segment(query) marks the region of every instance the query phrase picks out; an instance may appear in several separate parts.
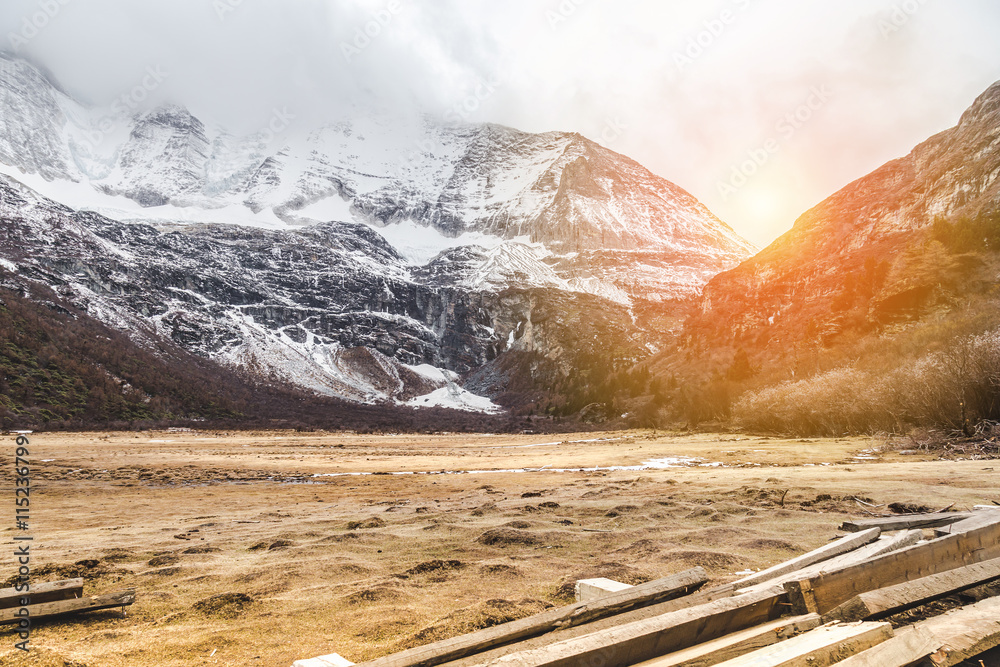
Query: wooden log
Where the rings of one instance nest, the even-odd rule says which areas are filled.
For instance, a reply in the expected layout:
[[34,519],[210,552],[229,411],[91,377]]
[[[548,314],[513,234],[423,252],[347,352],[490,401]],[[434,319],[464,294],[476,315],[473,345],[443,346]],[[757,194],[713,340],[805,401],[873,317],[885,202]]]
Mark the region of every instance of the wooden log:
[[850,656],[878,645],[893,637],[891,625],[887,623],[853,623],[827,625],[788,640],[718,664],[717,667],[828,667]]
[[929,632],[941,646],[929,657],[928,662],[935,667],[951,667],[1000,645],[1000,598],[994,597],[978,603],[957,609],[916,624],[916,629]]
[[951,534],[962,533],[995,523],[1000,523],[1000,512],[990,511],[981,511],[974,513],[971,517],[936,530],[935,534],[939,537]]
[[731,634],[724,637],[658,658],[640,663],[634,667],[710,667],[724,661],[785,640],[816,628],[820,625],[819,615],[811,615],[782,619],[757,627]]
[[863,593],[845,602],[823,616],[825,622],[836,620],[845,621],[878,620],[959,592],[1000,580],[1000,558],[959,568],[911,581]]
[[575,667],[598,664],[604,667],[624,667],[693,646],[777,619],[783,611],[781,603],[784,597],[782,587],[774,587],[768,591],[723,599],[641,621],[622,625],[533,649],[508,654],[483,664],[499,667]]
[[739,580],[732,584],[737,588],[745,588],[766,582],[781,576],[846,553],[873,542],[878,539],[881,533],[880,529],[875,528],[846,536],[812,551]]
[[365,667],[430,667],[550,632],[562,628],[567,628],[680,597],[696,591],[709,580],[704,568],[697,567],[666,578],[643,584],[587,602],[577,603],[461,636],[410,649],[365,663]]
[[[133,604],[135,600],[135,589],[130,589],[119,593],[97,596],[90,596],[77,599],[63,600],[31,605],[25,608],[29,611],[31,621],[58,616],[126,606]],[[15,615],[19,609],[5,609],[0,616],[0,625],[17,624],[21,619]]]
[[934,528],[946,525],[970,518],[974,514],[967,512],[937,512],[939,513],[904,515],[890,517],[854,520],[846,522],[840,526],[840,530],[850,532],[858,532],[874,528],[878,528],[885,532],[900,530],[920,528]]
[[785,587],[794,611],[799,614],[814,613],[825,614],[850,599],[863,593],[1000,557],[1000,524],[991,524],[968,532],[937,539],[878,557],[872,560],[829,573],[824,573],[805,579],[787,582]]
[[840,662],[836,663],[836,667],[906,667],[929,656],[941,647],[941,642],[937,641],[929,631],[910,627],[895,632],[895,636],[876,646],[856,654]]
[[31,584],[28,592],[19,592],[14,588],[0,589],[0,609],[5,609],[22,606],[21,599],[25,597],[30,597],[29,605],[60,600],[78,598],[82,597],[84,582],[81,578],[35,584]]

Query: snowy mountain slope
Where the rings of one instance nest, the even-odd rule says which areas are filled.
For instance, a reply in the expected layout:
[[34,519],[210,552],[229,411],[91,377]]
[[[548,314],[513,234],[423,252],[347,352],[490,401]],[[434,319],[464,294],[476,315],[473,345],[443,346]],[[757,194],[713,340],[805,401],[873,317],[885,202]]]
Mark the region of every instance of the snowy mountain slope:
[[[248,137],[238,137],[204,124],[181,107],[165,107],[131,117],[84,107],[65,96],[45,75],[26,62],[0,56],[0,88],[5,96],[0,137],[0,161],[9,167],[5,173],[74,208],[97,211],[116,219],[176,223],[220,221],[280,228],[333,220],[362,222],[385,230],[403,255],[426,264],[429,252],[412,253],[406,244],[414,235],[393,233],[399,225],[422,229],[442,240],[439,251],[472,243],[493,246],[503,240],[521,239],[546,246],[549,263],[565,282],[590,268],[579,253],[618,253],[601,257],[601,264],[616,263],[615,279],[605,275],[590,276],[598,294],[623,291],[634,297],[686,298],[697,292],[709,276],[732,267],[748,257],[754,249],[682,189],[654,175],[632,161],[573,133],[530,134],[495,125],[470,126],[374,117],[339,122],[305,133],[291,125],[286,113],[276,109],[276,124]],[[633,266],[641,276],[656,275],[652,291],[643,279],[629,279]],[[96,193],[64,188],[65,181],[89,184]],[[652,252],[670,256],[665,260],[646,261]]]

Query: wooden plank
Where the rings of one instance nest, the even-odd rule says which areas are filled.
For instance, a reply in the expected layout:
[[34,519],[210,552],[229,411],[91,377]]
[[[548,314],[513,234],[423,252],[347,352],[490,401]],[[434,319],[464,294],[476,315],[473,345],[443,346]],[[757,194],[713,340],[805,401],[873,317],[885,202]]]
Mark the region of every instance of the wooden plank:
[[975,604],[957,609],[916,624],[917,629],[929,632],[941,646],[929,657],[929,664],[939,667],[951,667],[1000,645],[1000,598],[994,597]]
[[834,624],[821,627],[799,636],[721,663],[716,667],[828,667],[850,656],[878,645],[893,637],[891,625],[887,623],[853,623],[849,624]]
[[857,532],[874,528],[878,528],[885,532],[900,530],[920,528],[933,528],[946,525],[970,518],[974,514],[966,512],[943,512],[939,513],[907,515],[890,517],[854,520],[846,522],[840,526],[840,530],[850,532]]
[[[133,604],[135,600],[135,589],[130,589],[126,591],[108,595],[83,597],[78,599],[55,601],[27,606],[32,621],[44,618],[99,610],[125,606]],[[2,610],[0,617],[0,625],[17,624],[21,619],[15,615],[17,609]]]
[[923,531],[919,530],[902,531],[892,535],[884,535],[874,542],[853,551],[788,574],[750,588],[738,590],[739,593],[752,592],[763,589],[768,586],[780,584],[799,579],[804,579],[835,571],[870,560],[878,556],[912,546],[922,539]]
[[859,533],[846,536],[812,551],[739,580],[732,584],[737,588],[744,588],[756,585],[834,557],[847,553],[877,540],[881,533],[880,529],[874,528]]
[[736,594],[729,585],[725,585],[706,590],[701,590],[691,595],[603,618],[590,621],[584,624],[558,629],[548,633],[519,641],[515,643],[494,648],[445,663],[441,667],[472,667],[490,662],[507,654],[547,646],[554,643],[631,623],[658,617],[664,614],[705,604],[717,600],[731,598]]
[[533,649],[511,653],[489,661],[490,667],[578,667],[582,665],[600,665],[604,667],[625,667],[775,620],[782,614],[784,594],[780,586],[764,592],[727,598],[661,615],[653,618],[622,625]]
[[875,558],[879,556],[912,546],[923,539],[923,531],[919,529],[899,531],[891,535],[882,535],[879,540],[846,554],[818,564],[809,569],[818,572],[831,572]]
[[995,523],[1000,523],[1000,512],[986,511],[974,512],[972,517],[949,525],[945,527],[936,529],[935,533],[938,537],[965,532]]
[[835,620],[846,621],[877,620],[933,601],[949,595],[1000,580],[1000,558],[959,568],[911,581],[863,593],[838,606],[823,617],[825,622]]
[[739,632],[658,658],[640,663],[634,667],[710,667],[724,661],[785,640],[816,628],[820,625],[819,615],[811,614],[804,616],[784,619]]
[[836,667],[906,667],[929,656],[941,647],[941,642],[937,641],[929,631],[911,627],[896,631],[894,637],[874,647],[856,654],[840,662],[836,663]]
[[75,578],[61,581],[31,584],[29,592],[19,592],[14,588],[0,589],[0,609],[4,609],[22,606],[20,601],[24,597],[30,597],[30,604],[34,604],[82,597],[84,582],[82,578]]
[[871,560],[833,572],[820,574],[810,578],[787,582],[785,587],[796,614],[813,613],[825,614],[850,599],[863,593],[1000,557],[1000,524],[992,524],[968,532],[940,538],[881,556]]
[[410,649],[365,663],[365,667],[430,667],[550,632],[559,628],[568,628],[636,609],[664,602],[694,592],[709,580],[704,568],[697,567],[666,578],[643,584],[590,601],[573,604],[468,634]]

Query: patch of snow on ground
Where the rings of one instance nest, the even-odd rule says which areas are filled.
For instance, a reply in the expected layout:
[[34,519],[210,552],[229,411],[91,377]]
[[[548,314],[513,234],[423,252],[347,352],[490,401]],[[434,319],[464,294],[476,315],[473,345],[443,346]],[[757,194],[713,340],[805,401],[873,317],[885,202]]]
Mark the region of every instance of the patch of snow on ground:
[[492,414],[499,413],[502,409],[487,398],[473,394],[450,382],[446,387],[441,388],[429,394],[411,399],[405,404],[411,407],[420,407],[424,408],[439,407],[454,409],[469,412],[478,412]]

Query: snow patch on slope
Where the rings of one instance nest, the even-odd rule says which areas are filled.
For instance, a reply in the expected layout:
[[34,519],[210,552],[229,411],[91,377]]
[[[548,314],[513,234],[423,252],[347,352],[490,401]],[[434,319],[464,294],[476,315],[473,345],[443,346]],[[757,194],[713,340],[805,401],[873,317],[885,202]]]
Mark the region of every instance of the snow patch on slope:
[[479,412],[489,414],[495,414],[502,411],[501,407],[493,403],[490,399],[473,394],[453,383],[424,396],[412,399],[405,404],[411,407],[423,408],[436,407],[448,408],[470,412]]
[[402,255],[410,266],[423,266],[448,249],[466,246],[480,246],[486,248],[493,248],[505,242],[501,238],[477,232],[467,232],[455,238],[448,237],[433,227],[424,226],[410,219],[375,229]]

